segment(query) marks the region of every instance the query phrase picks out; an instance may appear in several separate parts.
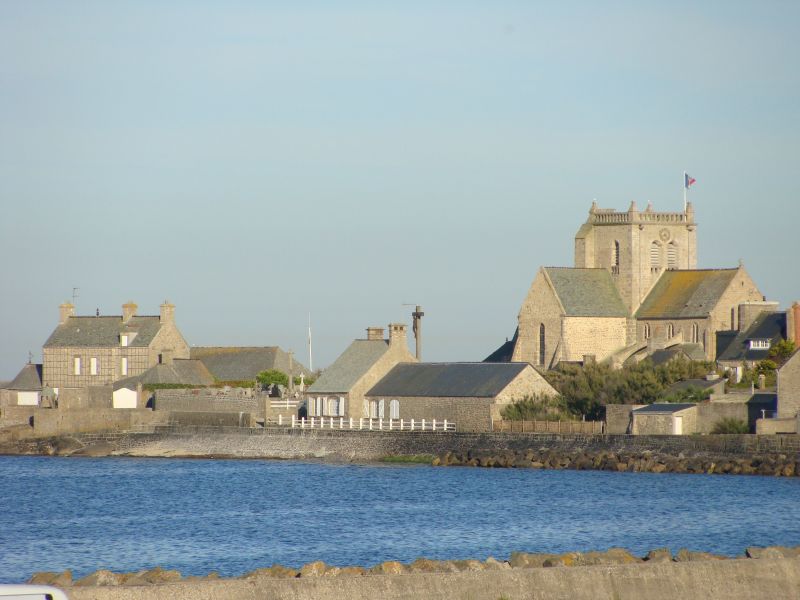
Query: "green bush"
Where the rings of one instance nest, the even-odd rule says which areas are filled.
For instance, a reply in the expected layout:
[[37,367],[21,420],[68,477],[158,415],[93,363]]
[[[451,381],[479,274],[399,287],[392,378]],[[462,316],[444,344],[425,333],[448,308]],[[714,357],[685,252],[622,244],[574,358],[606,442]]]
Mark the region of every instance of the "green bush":
[[746,421],[733,418],[724,418],[716,423],[710,433],[717,434],[746,434],[751,432]]
[[529,420],[543,420],[552,421],[575,420],[579,416],[570,412],[564,399],[560,396],[552,397],[545,395],[533,395],[514,402],[504,407],[501,411],[501,416],[506,420],[516,421]]

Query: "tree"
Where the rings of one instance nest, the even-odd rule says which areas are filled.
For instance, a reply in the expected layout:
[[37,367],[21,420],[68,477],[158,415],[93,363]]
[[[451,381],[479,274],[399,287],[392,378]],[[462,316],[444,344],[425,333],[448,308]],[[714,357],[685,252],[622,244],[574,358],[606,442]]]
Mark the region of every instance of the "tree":
[[289,378],[288,380],[288,375],[276,369],[270,369],[258,373],[256,377],[257,382],[264,388],[274,384],[281,385],[285,387],[288,386]]
[[710,433],[717,434],[746,434],[750,433],[750,429],[746,421],[733,418],[724,418],[716,423]]
[[790,340],[781,340],[771,347],[769,353],[769,358],[779,367],[793,354],[796,348],[795,343]]

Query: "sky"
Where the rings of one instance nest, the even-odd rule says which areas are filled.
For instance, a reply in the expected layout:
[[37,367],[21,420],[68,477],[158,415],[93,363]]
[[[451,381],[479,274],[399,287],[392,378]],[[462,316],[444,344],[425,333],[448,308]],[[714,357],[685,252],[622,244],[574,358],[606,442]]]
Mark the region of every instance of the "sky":
[[764,294],[784,307],[800,297],[800,267],[792,267],[800,214],[800,4],[793,2],[201,2],[36,2],[5,0],[0,7],[0,380],[11,380],[29,358],[40,361],[42,346],[58,322],[58,305],[76,295],[77,314],[121,314],[121,304],[133,299],[142,314],[156,314],[165,298],[176,305],[175,320],[190,345],[280,345],[308,366],[307,327],[311,317],[314,369],[327,366],[368,326],[410,321],[411,303],[423,306],[423,359],[433,361],[482,360],[514,332],[517,313],[539,266],[572,266],[574,236],[595,198],[601,207],[626,210],[631,201],[663,211],[682,210],[684,169],[697,179],[689,194],[697,212],[699,267],[735,267],[741,258]]

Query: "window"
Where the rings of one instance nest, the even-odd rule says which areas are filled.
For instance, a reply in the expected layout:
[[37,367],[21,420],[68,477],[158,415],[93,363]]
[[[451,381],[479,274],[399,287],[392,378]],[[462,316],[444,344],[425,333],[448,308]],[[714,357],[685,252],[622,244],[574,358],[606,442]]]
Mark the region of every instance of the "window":
[[669,269],[678,269],[678,250],[677,246],[674,242],[670,242],[667,247],[667,264]]
[[127,357],[122,357],[121,360],[121,374],[123,375],[127,375],[128,373],[128,361]]
[[619,267],[620,263],[620,242],[615,240],[613,245],[612,252],[612,266]]
[[644,339],[650,339],[651,335],[651,328],[649,323],[645,323],[644,326]]
[[699,326],[695,323],[696,324],[692,324],[692,328],[691,339],[692,343],[698,343],[699,341]]
[[771,346],[771,341],[767,339],[753,339],[749,341],[749,349],[769,349]]
[[730,329],[733,330],[735,329],[735,309],[731,307],[730,316]]
[[372,400],[374,401],[370,401],[369,406],[369,418],[378,418],[378,405],[377,401]]
[[650,259],[651,269],[657,269],[661,267],[661,245],[656,241],[652,241],[650,248]]
[[120,345],[124,347],[128,347],[128,335],[123,333],[120,337]]
[[545,335],[545,326],[542,322],[539,329],[539,359],[538,364],[543,366],[545,363],[545,354],[546,350]]
[[94,376],[98,375],[98,361],[96,357],[92,357],[91,359],[90,357],[90,375]]
[[385,417],[385,400],[381,399],[378,405],[378,418],[380,419],[384,419]]
[[345,414],[345,398],[341,396],[339,397],[338,410],[338,416],[344,416]]
[[670,323],[670,324],[667,325],[667,338],[669,339],[673,337],[674,337],[674,325]]
[[74,357],[73,362],[73,374],[76,375],[80,375],[81,373],[81,358],[79,357]]
[[399,402],[396,398],[390,401],[390,419],[399,419]]

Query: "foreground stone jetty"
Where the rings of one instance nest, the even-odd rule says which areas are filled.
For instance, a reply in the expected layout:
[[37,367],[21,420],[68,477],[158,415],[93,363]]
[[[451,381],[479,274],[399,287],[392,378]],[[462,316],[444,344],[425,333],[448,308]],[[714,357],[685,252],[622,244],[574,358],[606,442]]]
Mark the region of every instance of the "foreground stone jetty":
[[481,450],[462,452],[446,452],[433,459],[433,466],[466,466],[512,468],[595,470],[626,472],[729,474],[762,475],[792,477],[798,474],[796,454],[772,454],[743,457],[717,456],[704,454],[688,455],[681,453],[674,455],[648,451],[574,450],[566,452],[547,448],[519,450],[507,450],[496,452]]
[[605,552],[550,554],[513,553],[508,561],[488,560],[436,561],[422,558],[408,564],[390,561],[368,568],[330,566],[318,560],[293,570],[279,565],[254,571],[238,578],[224,579],[213,573],[205,577],[182,578],[178,572],[158,568],[124,575],[101,570],[73,583],[70,573],[37,573],[30,579],[33,583],[57,585],[68,590],[70,598],[78,600],[163,600],[243,598],[295,599],[376,598],[396,599],[429,598],[433,600],[458,598],[500,600],[545,598],[596,599],[649,599],[700,598],[732,600],[758,597],[787,598],[800,596],[800,547],[747,548],[744,557],[733,559],[682,549],[673,556],[668,549],[653,550],[644,557],[637,557],[623,549],[611,549]]

